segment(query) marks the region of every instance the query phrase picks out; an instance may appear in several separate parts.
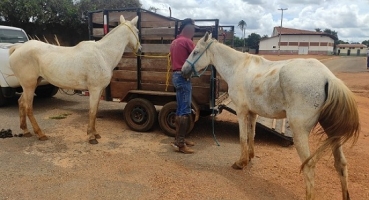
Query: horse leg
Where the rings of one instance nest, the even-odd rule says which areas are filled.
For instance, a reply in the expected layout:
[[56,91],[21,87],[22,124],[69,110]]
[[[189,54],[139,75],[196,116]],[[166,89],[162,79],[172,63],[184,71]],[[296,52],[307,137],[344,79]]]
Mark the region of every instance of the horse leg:
[[[310,132],[309,129],[304,129],[302,125],[298,125],[298,121],[297,123],[296,120],[289,120],[290,125],[292,130],[294,134],[294,144],[296,148],[298,154],[302,163],[310,156],[309,143],[308,137]],[[311,159],[310,161],[305,164],[302,170],[304,174],[304,179],[306,187],[306,199],[314,199],[315,194],[314,193],[314,175],[315,163],[314,159]]]
[[[38,81],[36,81],[32,84],[31,80],[27,83],[27,87],[23,87],[23,93],[21,97],[21,99],[23,111],[21,111],[21,115],[24,114],[24,110],[29,119],[31,123],[35,133],[38,135],[39,140],[43,141],[48,139],[46,135],[43,134],[33,114],[33,104],[34,92]],[[22,123],[26,124],[25,121],[25,117],[22,118],[22,115],[21,118],[21,126],[24,124]],[[27,135],[27,127],[25,126],[23,130]]]
[[248,117],[247,118],[247,127],[248,125],[247,131],[248,137],[249,155],[249,156],[250,161],[253,157],[254,159],[254,139],[255,135],[256,121],[257,115],[253,113],[249,113]]
[[343,152],[342,147],[340,147],[336,149],[332,149],[333,155],[334,155],[335,163],[334,165],[336,170],[337,171],[340,178],[340,179],[342,190],[343,199],[345,200],[349,200],[350,199],[348,189],[348,185],[347,178],[348,180],[347,162]]
[[23,131],[23,136],[26,137],[31,137],[32,135],[28,129],[27,127],[26,116],[26,109],[23,98],[23,93],[18,100],[19,109],[20,123],[20,127]]
[[96,116],[99,103],[102,92],[102,89],[89,89],[90,97],[89,120],[88,128],[87,130],[87,134],[89,138],[89,143],[92,144],[98,144],[98,141],[95,139],[100,139],[101,137],[97,132],[95,128],[96,120]]
[[247,116],[248,115],[243,112],[236,113],[238,114],[237,115],[239,124],[239,133],[241,148],[241,155],[239,160],[235,162],[232,166],[232,168],[237,169],[242,169],[248,164],[249,160],[249,154],[247,136],[247,119],[246,121]]

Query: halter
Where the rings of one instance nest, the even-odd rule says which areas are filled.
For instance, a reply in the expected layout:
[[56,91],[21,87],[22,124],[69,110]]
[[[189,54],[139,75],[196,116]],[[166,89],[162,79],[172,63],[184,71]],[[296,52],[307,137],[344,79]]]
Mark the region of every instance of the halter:
[[139,39],[130,26],[128,26],[125,22],[123,25],[127,26],[131,31],[136,38],[136,47],[133,49],[134,51],[135,54],[138,50],[139,43]]
[[200,77],[207,69],[209,65],[207,66],[206,67],[200,74],[196,71],[195,66],[195,65],[201,57],[203,55],[213,42],[212,40],[207,46],[205,49],[193,63],[192,63],[187,59],[186,58],[186,62],[191,65],[191,69],[194,75],[191,76],[194,77]]

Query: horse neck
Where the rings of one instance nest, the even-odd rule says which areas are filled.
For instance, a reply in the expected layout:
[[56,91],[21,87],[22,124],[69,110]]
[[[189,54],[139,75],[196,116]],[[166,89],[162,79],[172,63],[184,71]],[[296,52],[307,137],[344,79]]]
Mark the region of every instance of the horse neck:
[[112,69],[114,69],[121,59],[125,49],[128,43],[129,31],[127,27],[122,25],[120,25],[111,31],[100,40],[97,43],[99,51],[100,50],[105,61],[111,68]]
[[225,45],[218,42],[214,42],[213,47],[209,50],[213,52],[212,53],[213,57],[211,58],[212,62],[212,63],[215,67],[217,71],[226,82],[229,83],[229,81],[233,79],[233,76],[237,73],[236,69],[240,66],[240,62],[248,58],[248,55],[244,53],[235,50]]

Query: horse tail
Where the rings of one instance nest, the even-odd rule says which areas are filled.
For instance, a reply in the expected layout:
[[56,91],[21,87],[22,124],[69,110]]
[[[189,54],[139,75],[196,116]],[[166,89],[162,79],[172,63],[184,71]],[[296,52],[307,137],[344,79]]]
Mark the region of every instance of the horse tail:
[[313,158],[313,165],[317,162],[322,155],[325,150],[329,147],[336,149],[340,147],[350,139],[353,139],[352,146],[357,142],[359,136],[360,128],[359,116],[356,102],[354,98],[354,94],[350,90],[342,81],[336,78],[329,79],[325,85],[326,100],[320,111],[320,115],[318,121],[321,127],[318,131],[318,134],[326,133],[328,137],[324,140],[322,145],[309,157],[305,160],[301,166],[301,171],[307,163]]
[[22,43],[20,43],[18,44],[12,45],[9,50],[9,56],[13,53],[14,53],[16,49],[22,45]]

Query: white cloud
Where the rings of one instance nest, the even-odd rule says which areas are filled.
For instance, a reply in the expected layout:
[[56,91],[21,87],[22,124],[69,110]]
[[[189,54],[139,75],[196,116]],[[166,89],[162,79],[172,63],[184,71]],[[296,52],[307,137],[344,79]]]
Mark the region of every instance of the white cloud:
[[289,8],[284,13],[283,26],[285,27],[309,30],[313,30],[317,28],[323,29],[327,28],[337,31],[340,40],[352,42],[359,42],[369,39],[369,0],[353,0],[349,1],[333,0],[235,0],[231,1],[209,0],[146,0],[141,2],[146,10],[151,6],[161,9],[156,12],[169,17],[169,7],[171,7],[172,13],[172,17],[183,19],[189,17],[196,19],[219,19],[221,25],[234,25],[236,30],[236,35],[241,37],[241,30],[237,27],[238,21],[243,20],[247,23],[246,34],[256,33],[262,35],[271,35],[273,27],[280,25],[281,12],[278,8]]

